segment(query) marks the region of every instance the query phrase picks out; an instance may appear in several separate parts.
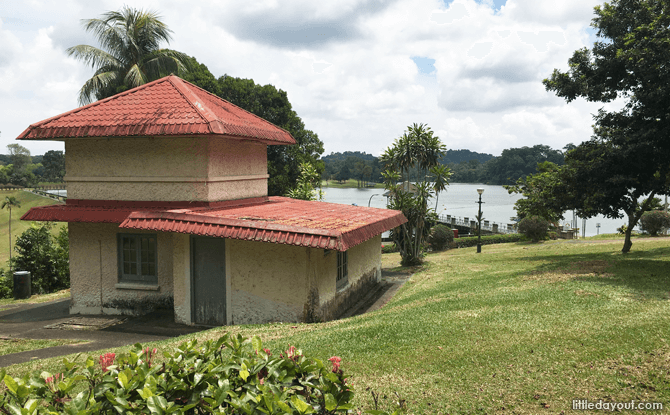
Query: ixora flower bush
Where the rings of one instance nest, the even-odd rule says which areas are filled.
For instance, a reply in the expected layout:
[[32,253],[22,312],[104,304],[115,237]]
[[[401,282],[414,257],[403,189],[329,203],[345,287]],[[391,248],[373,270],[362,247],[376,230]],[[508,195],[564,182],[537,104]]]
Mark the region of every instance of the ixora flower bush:
[[[0,413],[29,415],[34,414],[114,414],[118,413],[141,414],[196,414],[213,413],[236,414],[322,414],[351,413],[353,393],[340,367],[341,358],[334,356],[329,359],[330,363],[307,357],[293,346],[275,358],[270,350],[262,348],[261,341],[258,337],[247,339],[226,334],[217,341],[207,341],[199,348],[195,340],[181,344],[174,354],[164,353],[165,361],[161,363],[154,362],[157,351],[136,344],[131,352],[124,354],[107,353],[96,359],[89,356],[81,366],[64,358],[64,372],[55,374],[45,372],[28,374],[21,378],[13,378],[0,368],[0,379],[4,380],[4,390],[0,386]],[[369,411],[373,414],[382,414],[382,411]]]

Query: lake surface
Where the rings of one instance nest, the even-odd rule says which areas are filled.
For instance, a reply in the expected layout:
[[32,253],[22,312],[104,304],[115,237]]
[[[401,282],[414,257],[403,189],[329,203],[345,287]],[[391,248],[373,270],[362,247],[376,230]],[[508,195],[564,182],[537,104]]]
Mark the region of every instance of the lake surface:
[[[438,205],[437,212],[441,215],[450,215],[459,218],[467,217],[472,220],[477,216],[478,208],[477,200],[479,196],[476,189],[482,187],[484,191],[482,198],[482,208],[484,220],[503,225],[512,224],[511,218],[515,216],[514,203],[522,197],[518,194],[510,194],[501,186],[454,183],[448,186],[447,190],[439,193],[437,201]],[[333,203],[354,204],[367,207],[369,202],[371,207],[386,208],[386,198],[382,196],[384,189],[324,188],[324,201]],[[586,220],[586,236],[592,236],[598,233],[615,233],[617,228],[627,222],[627,218],[611,219],[598,216]],[[560,224],[572,222],[573,214],[569,210],[565,215],[565,220]],[[577,218],[577,226],[582,234],[583,223],[582,218]],[[601,225],[599,229],[595,225],[599,223]],[[434,199],[431,206],[435,206]]]
[[[439,193],[437,212],[441,215],[450,215],[459,218],[468,218],[472,221],[477,216],[478,208],[478,197],[477,188],[485,188],[482,197],[482,208],[484,220],[506,226],[516,214],[514,204],[521,196],[517,194],[510,194],[501,186],[453,183],[448,186],[447,190]],[[382,196],[385,191],[384,189],[330,188],[324,188],[324,201],[333,203],[348,204],[355,204],[359,206],[368,206],[380,208],[386,208],[386,198]],[[598,216],[586,220],[586,236],[592,236],[598,233],[615,233],[616,229],[627,222],[627,218],[611,219]],[[48,190],[49,193],[67,196],[67,190]],[[573,215],[570,211],[565,214],[566,220],[562,223],[570,223],[573,219]],[[583,220],[578,218],[576,222],[576,227],[580,228],[580,236],[583,228]],[[435,206],[435,200],[431,200],[431,206]],[[601,225],[599,229],[595,225],[599,223]]]

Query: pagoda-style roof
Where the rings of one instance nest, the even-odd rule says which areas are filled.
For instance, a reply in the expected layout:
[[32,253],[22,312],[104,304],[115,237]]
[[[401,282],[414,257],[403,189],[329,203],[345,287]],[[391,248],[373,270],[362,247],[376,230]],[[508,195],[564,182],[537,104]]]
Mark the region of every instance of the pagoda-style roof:
[[66,205],[53,205],[33,208],[23,216],[21,220],[120,223],[119,228],[182,233],[242,240],[266,242],[344,251],[386,231],[401,225],[408,221],[400,211],[294,199],[282,197],[262,197],[219,202],[144,202],[67,200]]
[[39,140],[62,140],[70,138],[115,137],[150,137],[163,136],[172,137],[205,136],[215,136],[254,140],[270,145],[284,144],[296,144],[295,140],[287,131],[212,94],[174,75],[171,75],[146,84],[31,125],[16,139]]

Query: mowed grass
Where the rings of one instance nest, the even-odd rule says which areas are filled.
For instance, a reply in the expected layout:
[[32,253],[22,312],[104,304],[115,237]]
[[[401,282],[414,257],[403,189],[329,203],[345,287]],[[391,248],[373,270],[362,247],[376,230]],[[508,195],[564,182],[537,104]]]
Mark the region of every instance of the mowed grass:
[[[63,203],[52,199],[34,194],[30,192],[19,190],[8,191],[2,190],[0,193],[0,203],[4,201],[7,196],[16,198],[21,204],[21,208],[12,208],[12,223],[11,227],[12,233],[12,249],[15,245],[16,238],[29,228],[31,223],[28,221],[21,221],[20,218],[32,207]],[[9,227],[8,223],[9,217],[9,211],[7,207],[4,209],[0,210],[0,268],[7,268],[6,264],[9,258]],[[55,235],[59,232],[60,228],[68,225],[65,223],[56,223],[56,227],[55,225],[51,232]]]
[[[318,324],[278,324],[225,327],[154,344],[160,350],[171,351],[186,339],[211,340],[228,331],[246,336],[258,335],[275,354],[292,344],[317,358],[343,357],[342,369],[353,379],[357,407],[373,409],[372,391],[380,394],[380,409],[391,409],[394,399],[404,399],[409,414],[497,413],[571,413],[572,399],[616,401],[637,400],[670,404],[670,240],[666,238],[635,239],[632,252],[620,255],[622,242],[557,242],[487,245],[479,255],[473,247],[429,255],[425,263],[386,306],[375,312],[348,319]],[[9,372],[16,376],[28,370],[59,370],[61,358],[9,367]],[[388,254],[382,259],[385,267],[398,269],[398,254]]]
[[65,345],[82,343],[82,341],[75,340],[43,339],[28,339],[6,338],[0,337],[0,356],[26,351],[58,346]]

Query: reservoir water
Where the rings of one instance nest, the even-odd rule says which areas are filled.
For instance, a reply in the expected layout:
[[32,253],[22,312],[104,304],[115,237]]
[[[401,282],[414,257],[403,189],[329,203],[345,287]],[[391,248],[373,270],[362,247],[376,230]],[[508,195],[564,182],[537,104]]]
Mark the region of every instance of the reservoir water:
[[[504,226],[514,222],[510,219],[515,216],[514,204],[521,196],[517,194],[510,194],[501,186],[455,183],[448,185],[447,190],[439,193],[437,212],[441,215],[449,215],[461,218],[467,217],[472,220],[477,216],[478,206],[477,202],[479,196],[476,189],[481,187],[485,189],[482,198],[482,210],[484,219]],[[367,207],[369,202],[371,207],[386,208],[386,198],[382,196],[384,189],[330,188],[324,188],[324,201],[333,203],[354,204]],[[602,216],[586,219],[585,235],[591,236],[601,233],[616,233],[616,229],[627,222],[627,218],[615,219],[609,219]],[[560,224],[572,222],[573,216],[572,210],[565,213],[565,220]],[[578,217],[577,226],[582,234],[583,221]],[[435,206],[435,199],[430,206]],[[596,228],[596,224],[600,224],[600,228]]]

